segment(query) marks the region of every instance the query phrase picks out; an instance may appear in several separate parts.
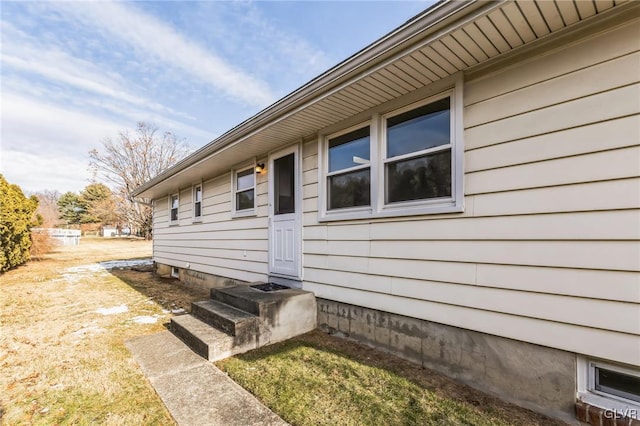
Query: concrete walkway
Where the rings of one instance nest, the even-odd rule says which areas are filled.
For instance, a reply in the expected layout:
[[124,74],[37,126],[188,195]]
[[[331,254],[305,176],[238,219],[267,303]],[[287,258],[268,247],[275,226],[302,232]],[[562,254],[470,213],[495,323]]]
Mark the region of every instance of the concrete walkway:
[[262,404],[252,395],[232,380],[211,363],[200,357],[170,332],[166,331],[156,334],[137,337],[124,342],[179,426],[232,425],[288,425],[284,421]]

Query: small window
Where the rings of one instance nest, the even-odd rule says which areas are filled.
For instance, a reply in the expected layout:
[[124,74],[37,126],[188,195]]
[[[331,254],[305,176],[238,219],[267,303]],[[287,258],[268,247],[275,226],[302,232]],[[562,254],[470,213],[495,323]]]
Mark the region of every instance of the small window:
[[451,162],[451,140],[450,97],[442,99],[386,119],[386,139],[385,178],[385,204],[452,197]]
[[233,198],[234,198],[233,203],[234,214],[238,216],[249,215],[255,214],[255,169],[253,165],[251,167],[234,171],[233,189],[234,187]]
[[370,129],[368,126],[328,139],[328,169],[327,174],[328,210],[365,206],[369,206],[371,202],[370,137]]
[[194,187],[193,193],[193,197],[194,203],[193,201],[194,220],[196,221],[201,220],[202,214],[202,195],[203,197],[202,185],[198,185]]
[[640,404],[640,372],[634,372],[611,365],[605,365],[598,363],[590,362],[590,390],[605,396],[611,396],[635,402]]
[[179,197],[178,194],[174,194],[170,196],[170,221],[172,224],[178,222],[179,201]]
[[177,267],[172,267],[171,270],[171,277],[175,278],[179,278],[179,268]]

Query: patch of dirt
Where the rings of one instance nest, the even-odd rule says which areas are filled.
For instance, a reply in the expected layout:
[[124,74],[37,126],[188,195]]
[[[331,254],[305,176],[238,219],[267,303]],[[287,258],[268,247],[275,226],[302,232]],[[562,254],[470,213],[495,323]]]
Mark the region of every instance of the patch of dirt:
[[[206,287],[185,283],[173,278],[165,278],[157,276],[146,268],[131,267],[118,270],[113,270],[110,272],[134,289],[173,313],[190,312],[192,302],[208,299],[210,293]],[[141,272],[137,269],[143,269]]]
[[131,267],[131,270],[139,272],[153,272],[154,269],[153,264],[147,264],[143,265],[136,265]]

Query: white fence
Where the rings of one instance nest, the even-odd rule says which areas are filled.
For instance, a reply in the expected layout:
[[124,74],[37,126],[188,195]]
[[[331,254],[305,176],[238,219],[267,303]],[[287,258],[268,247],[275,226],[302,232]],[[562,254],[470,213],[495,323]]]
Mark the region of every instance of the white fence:
[[81,231],[72,229],[46,228],[34,228],[31,232],[44,233],[48,233],[50,237],[54,239],[63,245],[79,245],[81,236]]

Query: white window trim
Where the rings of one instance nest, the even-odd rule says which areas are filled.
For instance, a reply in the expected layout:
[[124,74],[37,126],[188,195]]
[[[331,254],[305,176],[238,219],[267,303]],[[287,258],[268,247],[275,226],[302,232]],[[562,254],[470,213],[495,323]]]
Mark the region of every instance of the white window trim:
[[[204,186],[202,182],[198,182],[192,186],[192,210],[193,214],[192,215],[194,223],[202,222],[203,210],[204,190]],[[196,216],[195,211],[196,213],[196,190],[199,186],[201,194],[200,207],[200,216]]]
[[[255,158],[248,162],[242,163],[232,168],[231,177],[231,214],[232,218],[255,217],[257,213],[257,179],[255,171],[256,164],[256,160]],[[254,192],[254,203],[253,208],[249,209],[239,210],[236,209],[237,176],[237,174],[247,170],[251,168],[254,178],[254,183],[252,188]],[[248,188],[243,190],[244,191],[248,190]]]
[[[357,125],[329,134],[321,134],[318,141],[318,222],[344,220],[393,217],[430,214],[457,213],[464,211],[464,159],[463,96],[463,79],[461,74],[455,76],[448,88],[417,101],[409,102],[390,111],[382,111],[383,106],[373,110],[369,120],[363,120]],[[451,135],[451,159],[452,196],[445,199],[431,199],[385,204],[385,186],[384,165],[386,161],[386,119],[446,97],[450,97]],[[326,207],[328,191],[327,185],[328,169],[328,140],[365,126],[368,122],[370,127],[371,206],[330,210]],[[437,147],[430,149],[405,155],[409,158],[433,151],[437,151],[445,148]],[[402,157],[394,157],[394,162]]]
[[[180,205],[180,201],[179,190],[178,192],[170,194],[168,198],[169,216],[169,222],[170,226],[174,226],[179,224],[180,218],[180,211],[179,213]],[[172,220],[171,214],[172,210],[172,199],[174,196],[177,197],[178,204],[177,211],[177,218],[176,220]]]
[[[319,161],[322,182],[318,184],[319,194],[319,202],[324,208],[324,217],[329,217],[334,220],[357,217],[366,217],[371,216],[372,212],[371,206],[359,206],[333,210],[327,210],[327,198],[328,192],[327,183],[328,177],[335,175],[366,168],[370,168],[370,175],[372,180],[374,174],[373,165],[373,161],[370,160],[369,165],[356,166],[335,172],[327,173],[328,167],[328,152],[329,140],[368,126],[370,127],[370,159],[372,159],[374,154],[373,143],[371,136],[373,132],[371,127],[373,120],[367,120],[342,130],[320,138]],[[370,186],[373,187],[373,181]]]
[[640,372],[615,364],[579,356],[577,360],[577,395],[578,399],[586,403],[620,415],[640,420],[640,403],[611,394],[599,391],[595,389],[595,367],[599,367],[605,369],[635,376],[640,376]]

